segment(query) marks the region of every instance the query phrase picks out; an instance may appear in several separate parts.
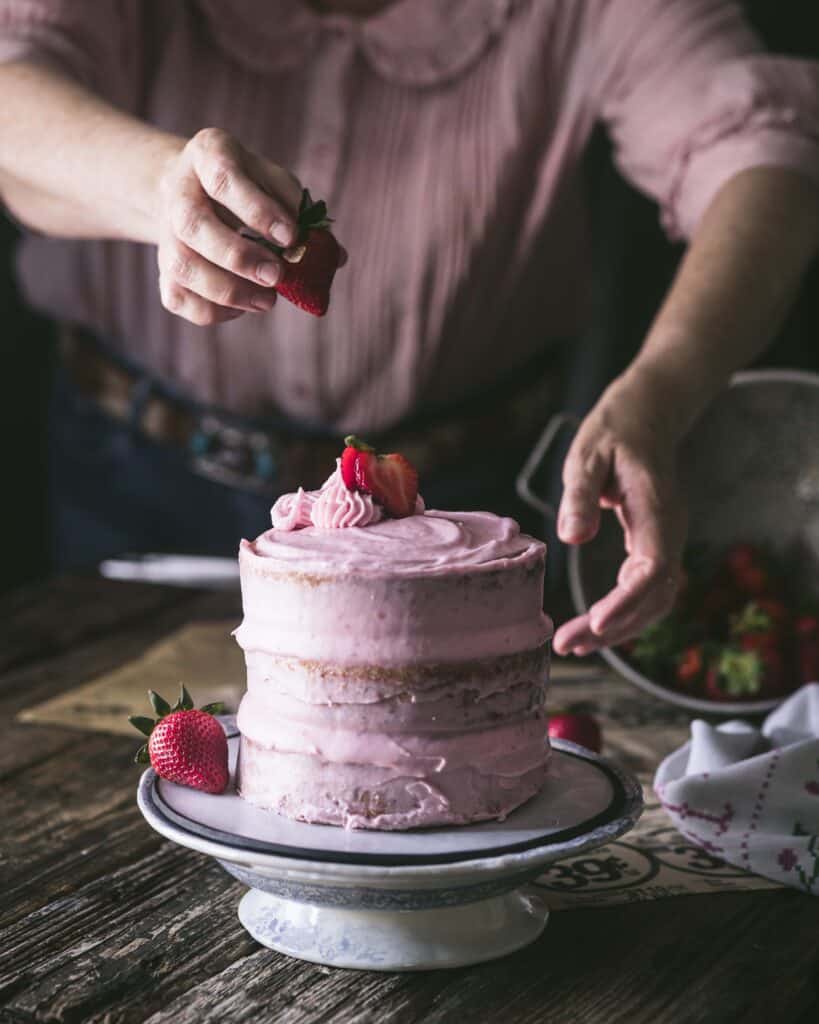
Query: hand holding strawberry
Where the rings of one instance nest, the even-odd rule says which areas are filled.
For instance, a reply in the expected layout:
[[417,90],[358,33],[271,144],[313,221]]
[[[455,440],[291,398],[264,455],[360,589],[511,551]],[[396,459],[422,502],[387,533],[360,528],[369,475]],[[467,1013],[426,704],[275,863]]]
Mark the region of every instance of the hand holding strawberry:
[[223,793],[228,783],[228,750],[226,737],[221,725],[214,716],[222,712],[223,706],[219,703],[209,704],[199,710],[194,709],[193,701],[184,686],[174,708],[153,690],[148,691],[153,709],[159,718],[155,720],[145,716],[130,716],[129,721],[148,738],[148,742],[141,747],[135,758],[136,763],[150,763],[158,775],[169,781],[211,793]]

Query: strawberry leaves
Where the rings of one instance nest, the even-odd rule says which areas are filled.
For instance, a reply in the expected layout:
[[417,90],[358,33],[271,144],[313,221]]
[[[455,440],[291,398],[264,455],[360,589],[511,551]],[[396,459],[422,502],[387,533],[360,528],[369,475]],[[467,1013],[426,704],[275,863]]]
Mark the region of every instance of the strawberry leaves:
[[201,707],[201,711],[207,714],[214,715],[224,714],[224,706],[223,702],[212,702]]
[[310,195],[309,190],[304,188],[302,194],[298,215],[299,238],[303,238],[305,233],[311,229],[318,230],[328,228],[333,221],[327,214],[327,207],[324,199],[314,202]]
[[148,693],[149,699],[153,709],[159,718],[171,712],[171,705],[153,690],[149,690]]
[[[128,721],[141,733],[149,739],[159,722],[171,715],[179,712],[192,711],[195,707],[194,701],[184,685],[180,685],[180,694],[173,706],[153,689],[148,691],[149,701],[158,718],[154,719],[143,715],[134,715],[128,716]],[[215,716],[224,713],[224,702],[212,702],[203,706],[200,711],[211,716]],[[150,763],[148,744],[141,745],[135,756],[134,763],[143,764]]]
[[154,720],[146,716],[129,716],[129,722],[143,734],[147,737],[151,737],[150,736],[155,724]]

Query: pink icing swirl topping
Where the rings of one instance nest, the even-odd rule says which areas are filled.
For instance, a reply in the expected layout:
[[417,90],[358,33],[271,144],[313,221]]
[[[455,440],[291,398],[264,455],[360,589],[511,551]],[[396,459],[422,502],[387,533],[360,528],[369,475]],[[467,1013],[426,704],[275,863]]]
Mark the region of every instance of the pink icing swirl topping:
[[[336,469],[318,491],[309,491],[299,488],[297,492],[283,495],[276,501],[271,511],[273,529],[284,531],[294,531],[312,526],[322,530],[342,529],[367,526],[380,521],[384,516],[384,509],[374,501],[371,495],[347,488],[341,476],[340,459],[337,459]],[[419,495],[416,504],[416,515],[424,511],[423,502]]]

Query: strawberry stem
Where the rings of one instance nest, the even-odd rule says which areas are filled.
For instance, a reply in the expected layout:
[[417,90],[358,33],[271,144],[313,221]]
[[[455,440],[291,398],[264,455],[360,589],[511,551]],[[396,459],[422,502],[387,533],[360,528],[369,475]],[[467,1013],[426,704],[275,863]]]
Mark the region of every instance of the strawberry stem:
[[365,442],[356,436],[351,434],[345,437],[344,442],[346,447],[351,447],[364,452],[375,452],[375,448]]
[[199,709],[204,713],[212,715],[217,715],[222,714],[224,710],[224,706],[223,702],[215,702],[204,705]]

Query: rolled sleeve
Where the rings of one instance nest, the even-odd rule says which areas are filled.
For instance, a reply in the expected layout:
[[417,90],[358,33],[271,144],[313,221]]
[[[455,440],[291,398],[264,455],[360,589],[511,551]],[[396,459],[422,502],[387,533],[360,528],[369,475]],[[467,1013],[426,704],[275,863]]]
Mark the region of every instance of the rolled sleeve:
[[101,92],[118,92],[116,86],[131,63],[123,32],[128,5],[106,0],[0,0],[0,63],[19,61],[32,61],[50,66]]
[[724,183],[742,171],[759,166],[783,167],[808,176],[819,188],[819,63],[767,55],[744,21],[737,6],[724,0],[693,0],[675,5],[653,0],[642,8],[639,27],[634,24],[634,5],[612,0],[605,4],[596,45],[596,78],[598,111],[611,130],[619,167],[635,184],[659,201],[663,225],[671,238],[689,238],[707,207]]

